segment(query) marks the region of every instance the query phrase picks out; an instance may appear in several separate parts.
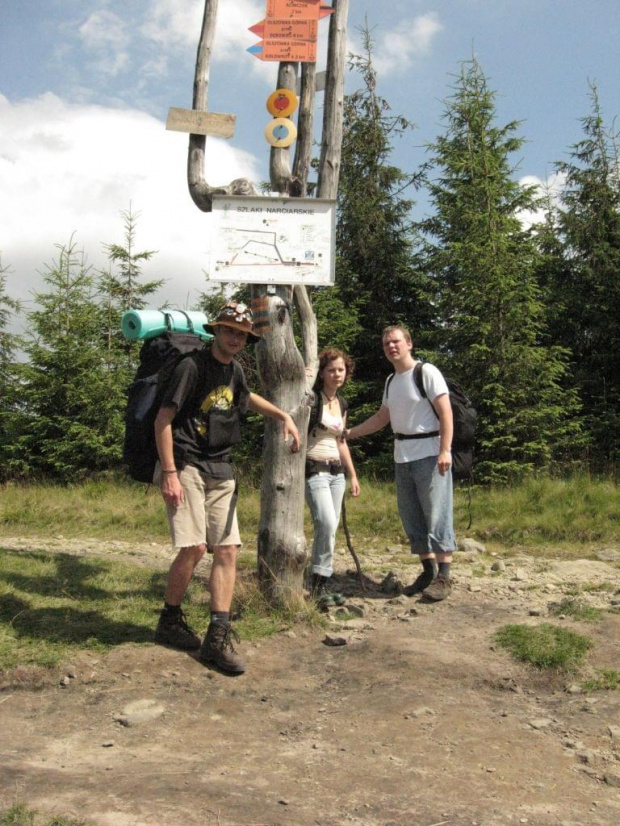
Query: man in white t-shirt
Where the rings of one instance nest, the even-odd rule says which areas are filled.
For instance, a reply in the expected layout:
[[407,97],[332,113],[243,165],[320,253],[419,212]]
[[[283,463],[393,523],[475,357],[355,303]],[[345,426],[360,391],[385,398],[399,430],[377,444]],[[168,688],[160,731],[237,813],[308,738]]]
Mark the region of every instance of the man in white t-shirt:
[[395,325],[386,328],[382,335],[383,350],[396,372],[386,382],[381,406],[376,414],[343,433],[347,440],[363,437],[381,429],[390,423],[394,434],[394,456],[398,509],[412,552],[419,555],[424,570],[404,592],[408,595],[419,593],[434,601],[445,599],[451,592],[450,566],[456,543],[453,526],[452,479],[451,468],[452,462],[451,449],[453,422],[448,387],[440,371],[432,365],[424,365],[423,378],[427,399],[423,398],[415,382],[413,372],[417,361],[413,356],[411,335],[405,327]]

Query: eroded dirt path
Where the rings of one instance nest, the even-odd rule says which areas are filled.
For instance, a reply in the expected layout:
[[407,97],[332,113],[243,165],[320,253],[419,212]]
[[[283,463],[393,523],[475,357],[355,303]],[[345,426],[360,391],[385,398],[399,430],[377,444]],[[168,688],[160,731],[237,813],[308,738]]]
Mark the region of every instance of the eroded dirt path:
[[[290,629],[258,644],[241,646],[249,664],[246,675],[234,679],[206,669],[188,655],[159,647],[123,645],[104,657],[83,655],[38,690],[6,686],[0,694],[1,767],[0,784],[3,807],[19,800],[43,811],[82,817],[102,826],[162,826],[169,823],[206,826],[338,826],[350,823],[381,826],[496,826],[527,823],[533,826],[607,826],[620,822],[620,690],[579,694],[579,680],[548,679],[516,663],[492,644],[495,631],[506,622],[540,622],[547,618],[550,603],[578,590],[587,603],[607,610],[602,622],[584,624],[553,618],[593,638],[589,669],[618,667],[619,616],[616,612],[620,573],[614,561],[541,563],[524,557],[505,561],[505,569],[492,573],[488,557],[472,552],[461,555],[454,567],[456,587],[449,601],[434,605],[377,590],[365,597],[358,594],[354,577],[346,577],[347,556],[339,554],[339,571],[361,618],[335,622],[326,633],[346,640],[346,646],[325,645],[325,630]],[[365,571],[379,584],[388,566],[410,582],[413,570],[405,557],[367,548],[361,556]],[[168,552],[155,546],[81,545],[80,551],[134,557],[143,564],[166,564]],[[71,544],[57,539],[57,550],[72,551]]]

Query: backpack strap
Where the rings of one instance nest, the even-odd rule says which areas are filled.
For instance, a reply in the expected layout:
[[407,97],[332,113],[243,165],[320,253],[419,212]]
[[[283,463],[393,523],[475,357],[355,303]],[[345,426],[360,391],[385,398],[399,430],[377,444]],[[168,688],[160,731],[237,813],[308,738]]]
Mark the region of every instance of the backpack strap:
[[321,392],[314,391],[314,398],[311,406],[308,424],[308,433],[309,433],[316,428],[322,417],[323,404]]
[[[319,391],[314,393],[314,400],[310,411],[310,415],[308,423],[308,434],[317,427],[324,429],[322,424],[323,402],[321,391]],[[343,419],[349,407],[348,403],[345,398],[338,394],[337,395],[341,415]]]
[[423,371],[424,363],[420,361],[414,366],[413,376],[413,380],[422,397],[428,401],[437,419],[439,419],[439,416],[433,404],[428,397],[424,384]]

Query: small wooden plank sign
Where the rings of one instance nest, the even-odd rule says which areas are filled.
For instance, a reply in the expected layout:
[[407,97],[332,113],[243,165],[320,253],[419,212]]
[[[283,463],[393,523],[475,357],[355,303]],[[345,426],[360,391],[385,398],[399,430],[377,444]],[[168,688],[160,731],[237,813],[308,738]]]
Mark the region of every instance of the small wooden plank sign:
[[169,110],[166,125],[166,130],[176,131],[200,135],[208,135],[223,138],[230,138],[234,136],[236,117],[230,114],[222,114],[172,107]]

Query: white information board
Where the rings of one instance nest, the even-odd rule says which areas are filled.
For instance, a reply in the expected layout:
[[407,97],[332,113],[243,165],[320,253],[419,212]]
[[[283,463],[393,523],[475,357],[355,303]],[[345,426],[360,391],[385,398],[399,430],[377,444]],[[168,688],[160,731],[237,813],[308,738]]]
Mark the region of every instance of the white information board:
[[212,241],[208,278],[216,281],[237,282],[251,284],[284,284],[333,285],[335,278],[335,244],[336,210],[335,201],[304,198],[225,196],[215,196],[213,200],[212,219]]

